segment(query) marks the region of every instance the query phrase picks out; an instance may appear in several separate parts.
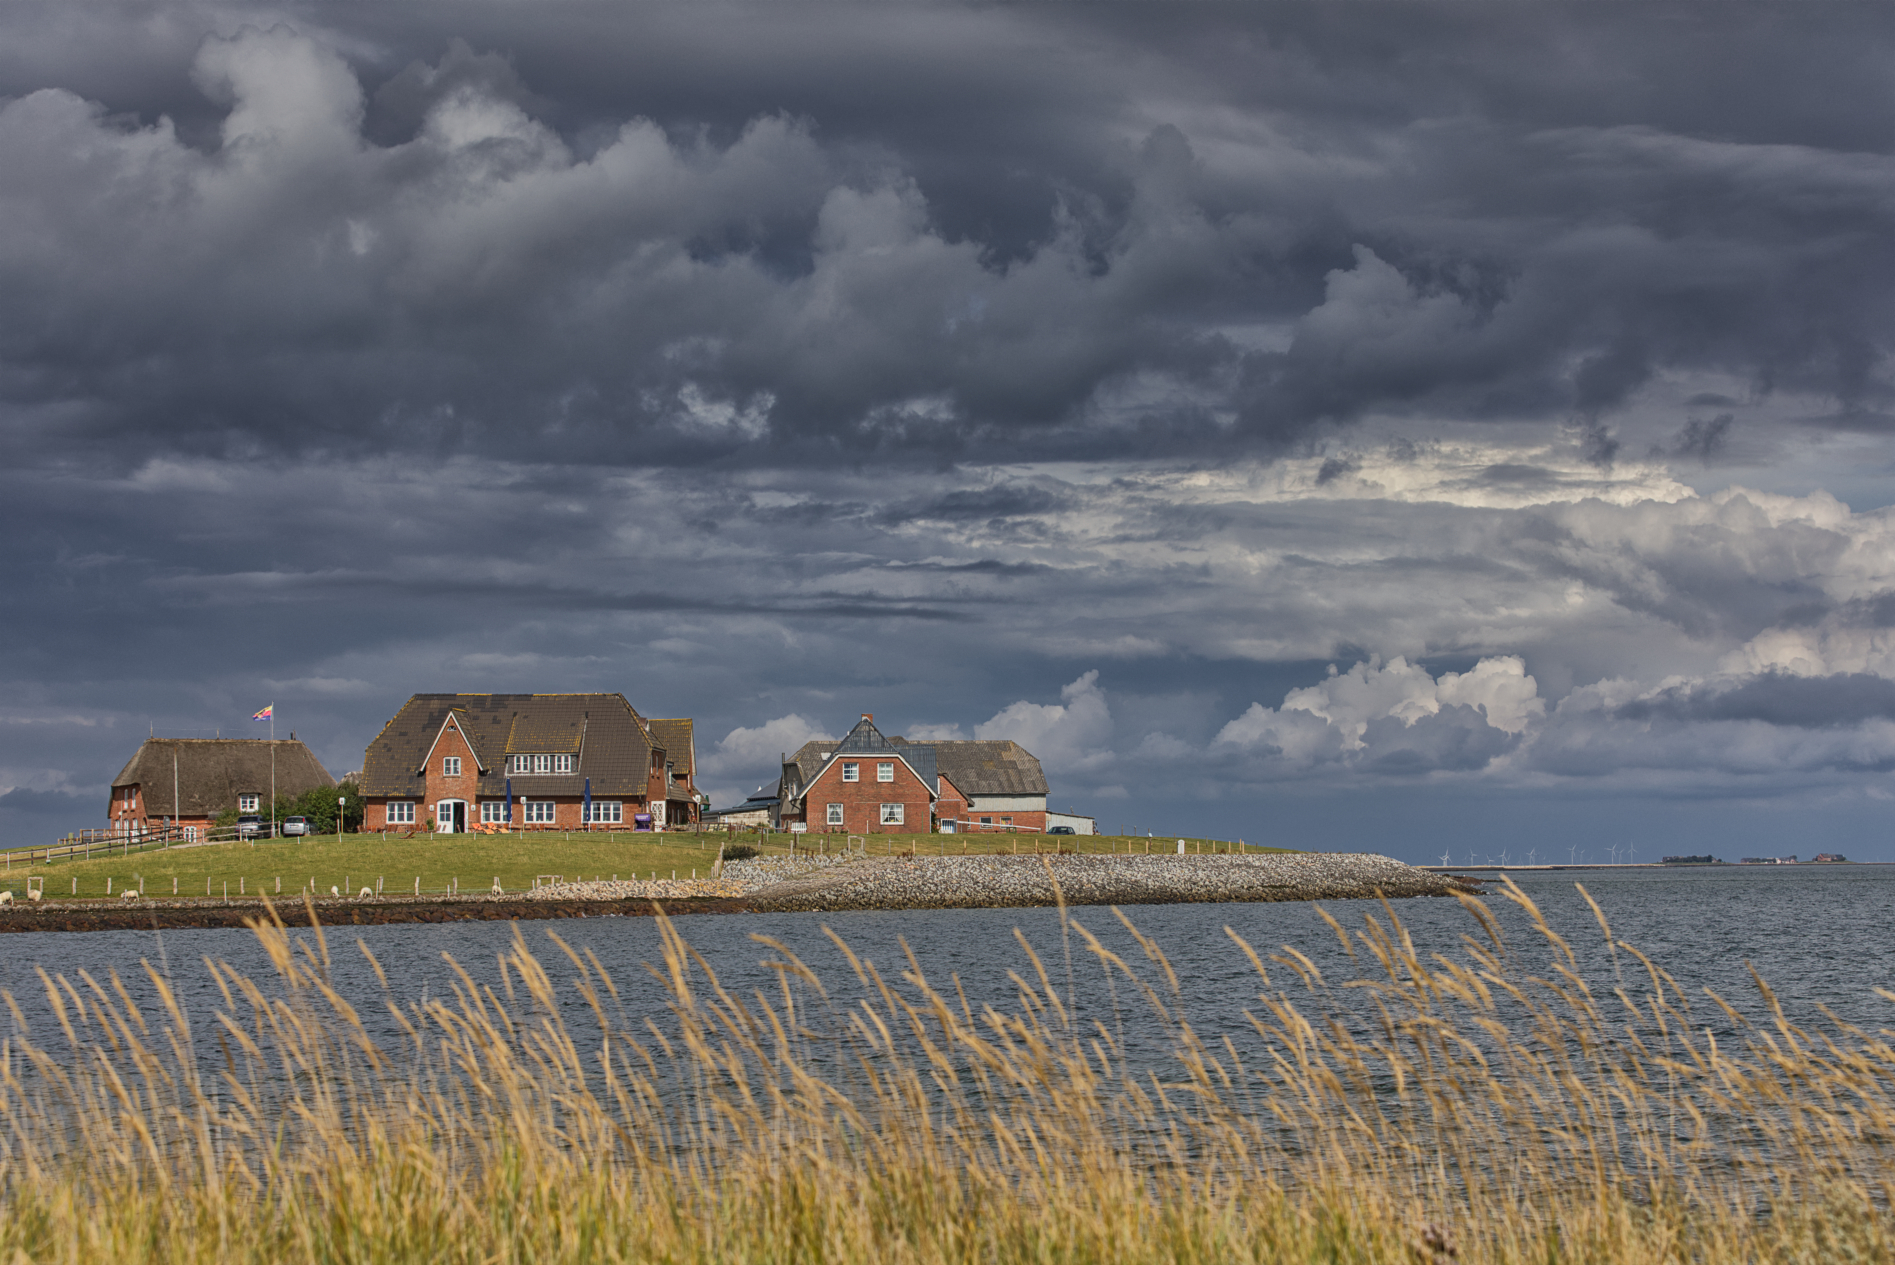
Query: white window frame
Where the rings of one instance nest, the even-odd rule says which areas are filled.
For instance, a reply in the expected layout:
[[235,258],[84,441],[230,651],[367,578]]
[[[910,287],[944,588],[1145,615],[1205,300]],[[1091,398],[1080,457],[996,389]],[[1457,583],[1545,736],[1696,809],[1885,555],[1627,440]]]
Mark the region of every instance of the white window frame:
[[842,781],[851,783],[859,781],[859,773],[860,767],[859,762],[845,761],[842,765]]
[[895,779],[894,771],[895,762],[891,761],[877,762],[877,781],[881,783],[892,783]]
[[588,824],[623,824],[623,805],[621,801],[594,800],[591,805],[591,816]]
[[505,824],[506,801],[502,800],[481,800],[480,805],[480,818],[482,825]]
[[532,771],[536,774],[551,773],[552,759],[551,754],[536,754],[532,757]]
[[443,777],[459,777],[461,773],[461,758],[457,756],[448,756],[443,758]]
[[238,799],[238,812],[243,813],[256,813],[260,811],[260,794],[239,794]]
[[561,754],[553,757],[553,773],[572,773],[574,769],[574,757],[570,754]]
[[385,806],[385,820],[390,825],[412,825],[415,820],[415,801],[389,801]]
[[521,800],[524,811],[524,824],[556,824],[556,814],[557,802],[552,800]]
[[841,803],[828,803],[826,825],[845,825],[845,805]]
[[881,803],[880,825],[898,825],[905,824],[905,804],[901,803]]

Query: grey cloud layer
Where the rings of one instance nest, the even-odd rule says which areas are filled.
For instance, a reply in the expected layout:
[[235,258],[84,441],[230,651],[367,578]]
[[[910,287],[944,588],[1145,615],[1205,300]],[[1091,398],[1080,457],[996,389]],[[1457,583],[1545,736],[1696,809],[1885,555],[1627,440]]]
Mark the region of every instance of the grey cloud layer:
[[[1590,423],[1594,458],[1610,460],[1616,413],[1667,372],[1720,374],[1750,402],[1787,391],[1850,425],[1879,427],[1891,311],[1890,161],[1860,107],[1887,94],[1862,73],[1895,32],[1857,12],[1731,19],[1695,9],[1498,11],[1418,6],[1194,7],[1189,11],[663,7],[420,5],[387,12],[315,4],[274,11],[161,5],[160,37],[132,52],[129,8],[16,5],[17,51],[1,63],[0,386],[16,450],[109,437],[132,451],[404,448],[620,464],[966,458],[1278,450],[1370,413]],[[1716,418],[1747,419],[1712,405],[1666,419],[1662,437],[1705,459]],[[1648,59],[1655,41],[1695,69],[1627,93],[1623,58]],[[1702,41],[1726,60],[1699,70]]]
[[[719,796],[748,792],[781,751],[872,709],[898,731],[1030,738],[1073,803],[1230,833],[1289,795],[1741,797],[1747,803],[1879,803],[1895,761],[1895,571],[1889,477],[1895,18],[1872,6],[1071,5],[123,4],[16,2],[0,11],[0,490],[5,513],[0,825],[75,811],[147,731],[227,732],[272,698],[338,771],[411,689],[621,688],[652,713],[693,714]],[[1847,479],[1858,511],[1814,490]]]

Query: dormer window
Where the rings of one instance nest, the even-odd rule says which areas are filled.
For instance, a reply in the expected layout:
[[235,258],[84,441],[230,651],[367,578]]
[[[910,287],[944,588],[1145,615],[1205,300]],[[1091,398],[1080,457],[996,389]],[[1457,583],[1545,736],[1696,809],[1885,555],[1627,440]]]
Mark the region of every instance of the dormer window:
[[842,781],[847,782],[859,782],[859,762],[845,761],[842,765]]
[[553,771],[557,773],[571,773],[574,769],[574,757],[568,753],[553,757]]
[[550,754],[537,754],[532,757],[533,765],[532,772],[539,774],[551,773],[552,765],[552,758]]

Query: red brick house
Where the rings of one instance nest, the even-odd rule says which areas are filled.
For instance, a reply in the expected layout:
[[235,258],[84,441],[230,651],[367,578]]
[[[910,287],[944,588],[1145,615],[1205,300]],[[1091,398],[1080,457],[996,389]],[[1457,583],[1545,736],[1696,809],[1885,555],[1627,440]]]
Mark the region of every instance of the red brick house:
[[173,824],[184,828],[191,838],[204,830],[223,812],[268,813],[273,786],[278,798],[294,797],[316,787],[334,787],[336,782],[304,744],[292,736],[288,739],[148,739],[113,781],[108,809],[108,828],[116,833],[137,833]]
[[867,713],[843,741],[810,741],[784,762],[778,789],[780,826],[803,822],[809,831],[921,833],[945,829],[1043,831],[1047,823],[1047,784],[1038,760],[1013,741],[914,741],[881,735]]
[[460,832],[510,830],[660,829],[697,820],[703,800],[694,786],[695,760],[691,720],[654,720],[640,716],[619,693],[582,694],[421,694],[412,696],[367,749],[360,778],[367,830]]

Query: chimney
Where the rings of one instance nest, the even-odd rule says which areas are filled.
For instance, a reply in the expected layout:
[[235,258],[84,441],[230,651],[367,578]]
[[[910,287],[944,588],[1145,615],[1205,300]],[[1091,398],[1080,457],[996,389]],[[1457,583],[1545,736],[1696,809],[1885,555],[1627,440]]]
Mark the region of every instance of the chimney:
[[872,723],[873,718],[871,713],[861,713],[861,720],[864,722],[868,722]]

